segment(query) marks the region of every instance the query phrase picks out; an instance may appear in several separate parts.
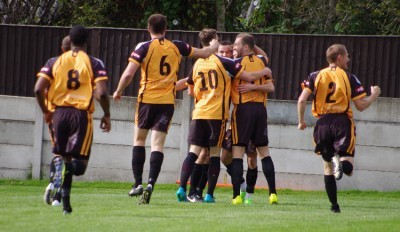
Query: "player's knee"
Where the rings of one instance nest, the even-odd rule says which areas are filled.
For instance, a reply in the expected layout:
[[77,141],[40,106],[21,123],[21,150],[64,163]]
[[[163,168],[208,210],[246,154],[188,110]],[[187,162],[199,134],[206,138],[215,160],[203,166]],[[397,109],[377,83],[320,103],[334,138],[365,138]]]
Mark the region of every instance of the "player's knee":
[[83,175],[85,173],[87,166],[80,160],[73,160],[72,163],[74,170],[74,175],[77,176]]
[[353,172],[353,167],[352,163],[346,160],[342,161],[341,160],[343,172],[344,173],[349,176],[351,176]]

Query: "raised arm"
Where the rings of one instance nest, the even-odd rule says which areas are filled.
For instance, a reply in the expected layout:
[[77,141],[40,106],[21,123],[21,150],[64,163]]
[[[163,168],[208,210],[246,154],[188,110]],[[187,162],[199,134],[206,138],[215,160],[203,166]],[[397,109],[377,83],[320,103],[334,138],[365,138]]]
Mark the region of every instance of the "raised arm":
[[366,109],[377,99],[381,92],[381,90],[379,86],[371,86],[371,95],[369,96],[354,100],[354,104],[357,110],[361,112],[362,111]]
[[267,62],[268,64],[269,62],[269,58],[266,53],[266,52],[261,49],[261,48],[256,45],[255,45],[253,49],[254,53],[257,55],[259,55],[264,56]]
[[210,46],[202,48],[201,49],[193,47],[193,53],[191,57],[194,58],[207,58],[212,55],[212,54],[217,52],[219,46],[219,42],[217,40],[213,39],[210,43]]

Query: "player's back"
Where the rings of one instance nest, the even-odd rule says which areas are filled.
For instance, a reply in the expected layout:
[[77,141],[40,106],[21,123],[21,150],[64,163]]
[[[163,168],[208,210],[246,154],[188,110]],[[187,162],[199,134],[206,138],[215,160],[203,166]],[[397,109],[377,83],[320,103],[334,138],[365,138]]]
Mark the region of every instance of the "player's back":
[[193,112],[193,119],[227,119],[229,116],[229,98],[231,87],[231,78],[220,59],[224,59],[212,54],[208,59],[198,59],[194,65],[192,78],[190,77],[193,81],[194,86],[195,108]]
[[338,67],[329,67],[317,72],[310,75],[314,75],[314,100],[312,110],[315,115],[319,115],[337,113],[348,113],[351,117],[352,113],[350,108],[351,92],[351,87],[349,77],[347,73],[342,69]]
[[90,58],[84,51],[70,51],[65,53],[57,58],[52,66],[52,74],[53,80],[49,88],[48,97],[49,101],[56,106],[71,106],[83,110],[90,110],[92,103],[94,81],[93,79],[94,75]]

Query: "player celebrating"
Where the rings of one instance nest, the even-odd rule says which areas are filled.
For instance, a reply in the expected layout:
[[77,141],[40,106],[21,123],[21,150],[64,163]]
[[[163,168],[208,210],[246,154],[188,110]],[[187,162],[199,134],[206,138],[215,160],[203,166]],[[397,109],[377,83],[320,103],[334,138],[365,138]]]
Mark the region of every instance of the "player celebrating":
[[340,44],[334,44],[327,49],[326,57],[330,67],[311,73],[302,85],[303,90],[298,100],[298,129],[303,131],[306,127],[304,116],[308,96],[313,95],[312,112],[314,116],[318,118],[314,130],[315,153],[321,155],[324,161],[324,179],[325,187],[331,206],[331,211],[335,213],[340,213],[340,208],[337,202],[337,189],[335,177],[339,181],[343,172],[347,175],[352,176],[354,160],[356,135],[354,122],[352,118],[353,114],[350,105],[350,101],[352,100],[357,110],[362,111],[369,107],[373,101],[375,101],[381,92],[379,86],[371,86],[371,95],[367,97],[365,90],[356,76],[347,72],[349,59],[347,50],[345,46]]
[[[164,15],[158,14],[153,14],[148,19],[148,30],[152,40],[140,44],[130,56],[128,65],[122,75],[117,88],[113,96],[114,100],[119,100],[124,90],[129,84],[138,68],[141,67],[141,76],[139,93],[137,99],[138,103],[136,108],[134,138],[132,156],[132,167],[135,183],[132,189],[129,193],[129,196],[141,196],[138,204],[149,204],[151,195],[162,166],[164,155],[163,151],[166,137],[174,111],[175,98],[176,94],[175,84],[177,80],[177,75],[182,55],[197,58],[210,56],[218,47],[218,43],[214,40],[209,47],[202,49],[193,48],[189,45],[181,41],[170,41],[165,38],[167,23],[167,19]],[[150,170],[147,188],[143,189],[142,182],[143,169],[146,157],[145,152],[145,143],[149,129],[152,129],[151,142]]]
[[[213,194],[218,178],[220,170],[220,151],[225,131],[226,121],[229,116],[231,78],[235,77],[251,81],[257,80],[265,75],[270,75],[270,69],[266,68],[256,72],[246,72],[240,64],[236,63],[232,60],[223,58],[212,54],[209,58],[196,60],[192,73],[188,80],[189,88],[193,88],[195,100],[195,106],[192,115],[192,120],[189,132],[189,136],[188,140],[190,144],[189,152],[182,165],[180,183],[180,187],[176,194],[179,201],[186,201],[186,184],[191,173],[195,162],[202,148],[210,148],[210,161],[208,173],[208,190],[203,202],[210,203],[216,202]],[[217,39],[217,35],[215,30],[206,28],[201,31],[199,35],[202,45],[207,47],[212,39]]]
[[[274,88],[271,75],[270,77],[260,79],[250,84],[239,79],[235,79],[232,84],[232,100],[234,107],[231,120],[232,130],[232,151],[233,155],[232,166],[232,175],[233,195],[232,204],[242,204],[243,200],[240,194],[240,186],[243,173],[243,157],[245,152],[245,148],[251,140],[256,148],[258,154],[261,158],[262,167],[269,186],[269,204],[276,204],[278,201],[275,185],[275,173],[273,163],[269,153],[268,144],[267,121],[266,101],[268,92],[273,92]],[[254,55],[254,37],[248,34],[239,34],[236,39],[234,45],[234,50],[239,58],[238,61],[249,71],[253,71],[260,70],[266,67],[267,61],[265,57],[261,57]]]

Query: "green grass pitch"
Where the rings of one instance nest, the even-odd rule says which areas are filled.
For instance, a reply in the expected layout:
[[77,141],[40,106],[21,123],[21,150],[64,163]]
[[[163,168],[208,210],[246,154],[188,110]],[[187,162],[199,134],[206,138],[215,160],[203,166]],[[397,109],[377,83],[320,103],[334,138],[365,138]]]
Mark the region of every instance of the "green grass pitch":
[[252,205],[231,205],[232,188],[217,188],[215,193],[216,199],[216,204],[194,203],[178,203],[175,195],[178,185],[157,185],[151,199],[150,205],[137,205],[138,198],[129,198],[127,194],[131,187],[129,183],[101,182],[74,182],[71,197],[73,214],[64,216],[61,207],[54,207],[46,205],[43,201],[43,194],[48,182],[31,180],[24,181],[10,180],[0,180],[0,231],[135,231],[174,231],[199,231],[203,232],[222,231],[268,231],[272,232],[285,231],[400,231],[400,192],[354,191],[339,191],[338,198],[342,213],[334,214],[329,211],[330,205],[325,192],[321,191],[304,191],[278,190],[279,205],[269,205],[267,201],[267,190],[257,189],[254,195]]

